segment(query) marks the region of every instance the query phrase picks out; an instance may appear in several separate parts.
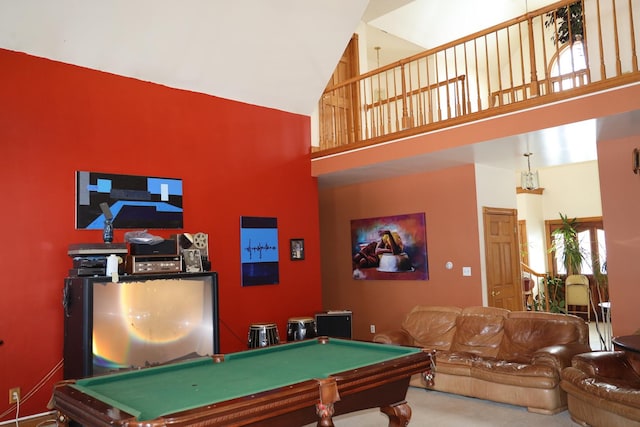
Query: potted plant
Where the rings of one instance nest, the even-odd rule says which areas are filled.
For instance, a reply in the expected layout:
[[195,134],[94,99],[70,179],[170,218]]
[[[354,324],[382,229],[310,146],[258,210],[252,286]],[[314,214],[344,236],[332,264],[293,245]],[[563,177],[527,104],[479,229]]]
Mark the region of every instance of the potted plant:
[[548,274],[543,280],[543,287],[534,298],[534,311],[544,311],[558,313],[566,313],[565,300],[564,282],[561,278],[550,276],[552,275]]
[[562,263],[566,270],[566,275],[580,274],[582,263],[584,259],[584,254],[580,246],[577,229],[578,223],[576,218],[570,219],[565,215],[559,213],[562,222],[559,228],[555,229],[552,233],[554,240],[549,251],[557,253],[560,249],[562,253]]
[[571,4],[560,7],[554,11],[550,12],[546,14],[545,26],[549,27],[557,23],[557,28],[552,38],[553,42],[562,45],[569,41],[572,43],[583,38],[583,20],[582,1],[579,0]]
[[[562,253],[562,263],[566,271],[566,275],[580,274],[581,269],[581,265],[584,259],[584,253],[580,247],[577,228],[578,222],[576,218],[571,219],[566,215],[560,213],[561,225],[552,232],[553,239],[552,246],[549,251],[557,254]],[[554,277],[549,273],[544,280],[547,295],[541,294],[537,305],[540,309],[545,311],[566,313],[567,309],[565,297],[565,291],[564,280],[560,277]]]

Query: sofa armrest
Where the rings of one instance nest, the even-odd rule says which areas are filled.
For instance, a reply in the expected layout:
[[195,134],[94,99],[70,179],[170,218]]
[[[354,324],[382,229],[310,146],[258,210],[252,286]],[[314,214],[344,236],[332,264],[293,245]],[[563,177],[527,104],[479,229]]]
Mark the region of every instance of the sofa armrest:
[[373,342],[398,345],[409,346],[413,345],[413,339],[406,331],[402,330],[395,330],[391,331],[387,331],[374,335]]
[[627,378],[633,373],[624,351],[602,351],[600,352],[591,352],[578,355],[572,360],[572,366],[590,377],[610,378],[611,379],[619,378],[620,379]]
[[571,366],[573,357],[579,354],[584,353],[591,352],[589,345],[580,343],[567,344],[555,345],[542,348],[535,352],[532,358],[532,364],[543,364],[555,367],[559,371],[566,367]]

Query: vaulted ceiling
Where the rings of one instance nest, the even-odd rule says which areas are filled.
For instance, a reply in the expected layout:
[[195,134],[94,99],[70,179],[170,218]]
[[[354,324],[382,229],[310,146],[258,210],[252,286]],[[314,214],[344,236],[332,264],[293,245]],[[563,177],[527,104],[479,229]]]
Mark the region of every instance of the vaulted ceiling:
[[0,47],[72,64],[178,88],[305,115],[311,115],[346,45],[356,29],[367,6],[368,0],[333,0],[311,1],[287,0],[190,0],[186,1],[152,0],[3,0],[0,4]]
[[365,29],[363,38],[372,67],[376,46],[380,47],[381,60],[388,63],[519,15],[529,8],[550,3],[554,0],[493,0],[491,9],[482,3],[465,0],[333,0],[311,1],[287,0],[190,0],[183,2],[164,0],[2,0],[0,4],[0,47],[50,59],[174,87],[306,115],[312,114],[334,68],[353,33],[363,24]]
[[[289,0],[190,0],[183,2],[164,0],[2,0],[0,4],[0,47],[54,60],[183,89],[304,115],[312,115],[334,67],[353,33],[364,27],[362,39],[373,67],[377,45],[383,62],[388,63],[451,40],[553,2],[548,0],[493,0],[489,9],[485,3],[462,0],[338,0],[307,1]],[[566,129],[557,128],[518,137],[520,146],[506,155],[502,147],[514,141],[489,141],[472,149],[459,150],[456,161],[482,162],[499,167],[522,168],[524,149],[520,149],[525,139],[532,149],[546,150],[552,140],[555,162],[561,152],[564,161],[569,162],[595,158],[595,121],[584,123],[590,139],[589,150],[577,153],[573,150]],[[430,163],[418,158],[407,161],[421,165]],[[543,167],[545,155],[539,155],[537,167]]]

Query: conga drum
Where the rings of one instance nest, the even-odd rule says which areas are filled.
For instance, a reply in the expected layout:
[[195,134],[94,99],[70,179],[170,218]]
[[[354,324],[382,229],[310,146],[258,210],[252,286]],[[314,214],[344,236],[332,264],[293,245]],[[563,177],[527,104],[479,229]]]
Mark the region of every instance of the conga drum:
[[288,319],[287,334],[287,341],[294,341],[303,340],[308,338],[312,338],[317,336],[317,331],[315,321],[312,317],[294,317]]
[[248,348],[255,348],[264,347],[275,344],[279,344],[279,337],[276,323],[268,323],[265,322],[261,323],[254,323],[250,325],[248,337]]

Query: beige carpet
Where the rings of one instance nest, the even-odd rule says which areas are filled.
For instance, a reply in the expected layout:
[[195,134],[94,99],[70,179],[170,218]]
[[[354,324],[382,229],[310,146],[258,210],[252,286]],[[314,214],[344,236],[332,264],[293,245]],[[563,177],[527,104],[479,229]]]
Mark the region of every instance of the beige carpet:
[[[407,400],[412,409],[412,418],[409,426],[418,427],[432,426],[437,427],[530,427],[560,427],[579,426],[571,420],[567,411],[554,415],[541,415],[528,412],[526,408],[492,402],[445,393],[410,387],[407,396]],[[335,427],[382,427],[388,425],[388,418],[377,409],[372,409],[335,417],[334,421]],[[311,423],[308,427],[316,426]]]

